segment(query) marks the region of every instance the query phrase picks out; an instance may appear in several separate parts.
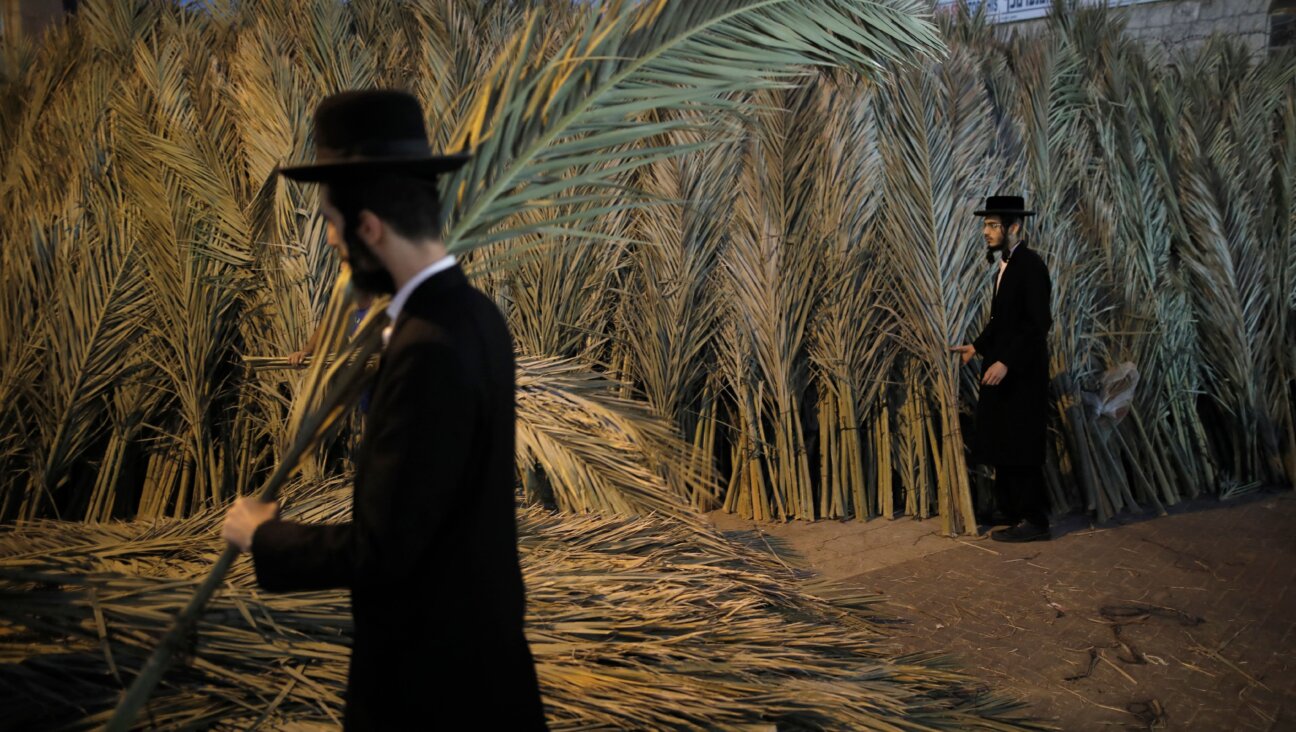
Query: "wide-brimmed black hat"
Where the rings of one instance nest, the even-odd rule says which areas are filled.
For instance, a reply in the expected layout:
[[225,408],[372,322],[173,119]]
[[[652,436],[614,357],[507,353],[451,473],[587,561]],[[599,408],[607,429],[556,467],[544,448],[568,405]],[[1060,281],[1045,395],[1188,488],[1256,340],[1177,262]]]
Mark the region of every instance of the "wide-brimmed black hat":
[[1016,216],[1033,216],[1036,212],[1025,209],[1025,199],[1020,196],[991,196],[986,199],[985,207],[973,213],[977,216],[999,215]]
[[388,174],[432,178],[458,169],[470,159],[470,154],[433,155],[427,136],[422,109],[417,99],[408,93],[390,90],[362,90],[343,92],[329,96],[320,103],[314,118],[316,161],[280,168],[279,172],[290,179],[312,183],[369,175]]

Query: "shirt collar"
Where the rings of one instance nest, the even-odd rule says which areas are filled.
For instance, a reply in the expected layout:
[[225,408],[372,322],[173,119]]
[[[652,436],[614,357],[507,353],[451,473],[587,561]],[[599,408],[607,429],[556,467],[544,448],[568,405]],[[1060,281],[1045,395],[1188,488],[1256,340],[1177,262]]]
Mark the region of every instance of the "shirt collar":
[[395,323],[409,298],[417,287],[433,276],[456,265],[457,261],[454,255],[447,255],[422,270],[403,285],[392,298],[386,310],[391,322]]

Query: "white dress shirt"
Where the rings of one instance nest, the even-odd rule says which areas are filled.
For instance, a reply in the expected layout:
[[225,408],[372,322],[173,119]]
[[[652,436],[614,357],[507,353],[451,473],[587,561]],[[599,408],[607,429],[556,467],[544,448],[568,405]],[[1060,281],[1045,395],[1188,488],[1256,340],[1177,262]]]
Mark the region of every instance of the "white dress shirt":
[[385,346],[389,340],[397,320],[409,298],[417,287],[433,276],[456,265],[457,261],[454,255],[447,255],[422,270],[409,280],[396,292],[386,309],[390,322],[383,332],[383,342]]
[[[996,295],[1005,269],[1008,265],[1008,261],[1002,257],[1000,258],[998,265],[998,274],[996,279],[995,290]],[[1020,241],[1009,250],[1008,257],[1011,258],[1012,254],[1020,243]]]

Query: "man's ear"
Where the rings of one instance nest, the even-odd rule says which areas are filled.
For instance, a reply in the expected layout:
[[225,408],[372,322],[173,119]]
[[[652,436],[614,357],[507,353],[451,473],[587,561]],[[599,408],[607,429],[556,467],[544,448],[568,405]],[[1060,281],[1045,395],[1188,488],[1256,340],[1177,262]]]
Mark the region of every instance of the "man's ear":
[[371,211],[366,209],[359,212],[357,221],[356,232],[363,242],[372,248],[382,237],[384,229],[384,222]]
[[1009,228],[1009,233],[1015,237],[1019,237],[1021,233],[1022,229],[1022,221],[1017,221],[1012,224]]

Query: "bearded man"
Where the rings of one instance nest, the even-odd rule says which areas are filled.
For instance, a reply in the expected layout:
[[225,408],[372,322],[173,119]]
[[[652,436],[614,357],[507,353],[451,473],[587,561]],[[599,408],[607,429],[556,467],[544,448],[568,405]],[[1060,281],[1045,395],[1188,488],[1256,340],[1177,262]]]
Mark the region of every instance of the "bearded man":
[[545,721],[532,657],[524,631],[524,586],[519,564],[515,510],[515,370],[512,342],[504,317],[490,298],[472,286],[441,240],[437,178],[464,165],[467,155],[432,155],[419,102],[401,91],[363,91],[339,93],[322,101],[315,115],[316,163],[281,170],[288,178],[321,185],[321,211],[328,223],[329,243],[342,253],[356,288],[372,295],[393,295],[386,311],[391,319],[356,464],[352,518],[347,522],[324,526],[280,520],[276,504],[241,497],[228,512],[222,536],[252,556],[258,585],[273,592],[347,588],[351,593],[354,624],[344,723],[347,729],[545,729]]
[[991,196],[976,214],[984,217],[983,230],[989,260],[993,262],[997,253],[999,260],[989,321],[972,344],[953,347],[965,364],[978,355],[984,365],[973,440],[973,462],[995,467],[995,502],[1010,526],[990,533],[992,539],[1014,543],[1050,539],[1048,502],[1043,473],[1049,403],[1049,360],[1046,336],[1051,325],[1051,282],[1047,267],[1038,254],[1028,247],[1023,231],[1025,218],[1034,215],[1021,196]]

